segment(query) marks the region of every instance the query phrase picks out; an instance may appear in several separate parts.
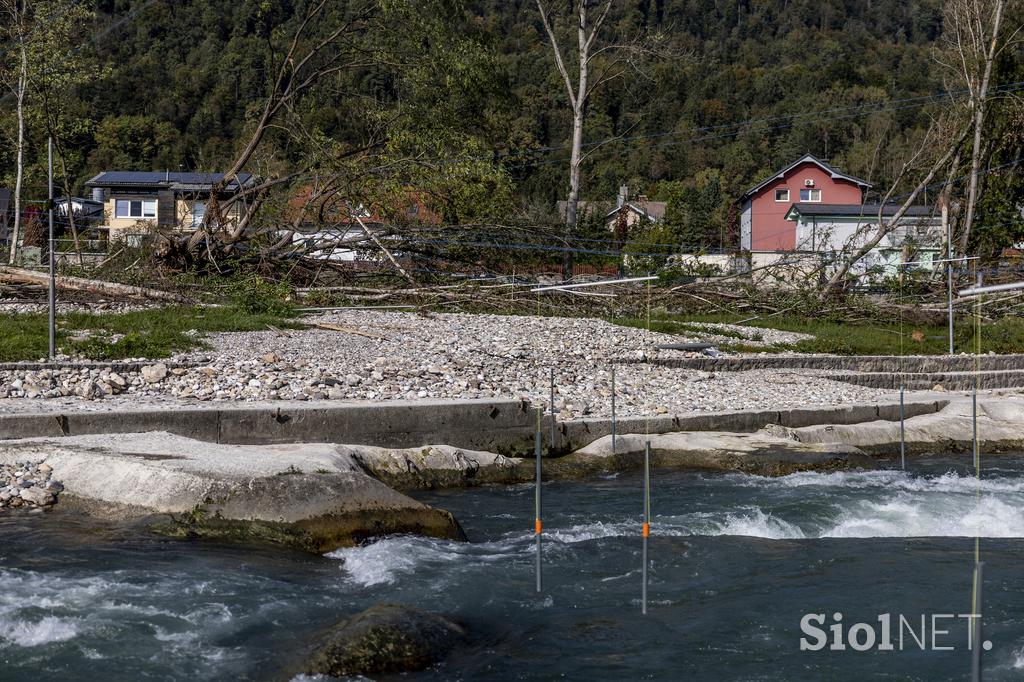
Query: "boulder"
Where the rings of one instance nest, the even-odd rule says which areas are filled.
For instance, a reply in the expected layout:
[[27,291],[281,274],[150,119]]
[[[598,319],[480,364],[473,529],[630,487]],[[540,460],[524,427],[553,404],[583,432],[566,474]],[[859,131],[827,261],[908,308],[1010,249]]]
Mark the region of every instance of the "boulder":
[[414,608],[391,604],[383,604],[374,606],[335,625],[318,645],[305,667],[307,674],[341,677],[356,675],[420,671],[438,663],[457,645],[465,641],[466,633],[462,627],[438,615]]
[[153,365],[145,366],[141,369],[141,374],[144,380],[148,383],[157,383],[161,381],[166,377],[168,372],[167,367],[164,363],[157,363]]

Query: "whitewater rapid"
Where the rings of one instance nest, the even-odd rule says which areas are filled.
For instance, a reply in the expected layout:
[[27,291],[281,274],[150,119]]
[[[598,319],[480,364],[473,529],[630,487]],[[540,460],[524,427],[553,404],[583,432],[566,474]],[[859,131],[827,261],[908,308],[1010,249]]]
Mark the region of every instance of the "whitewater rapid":
[[[737,474],[700,478],[704,485],[675,494],[697,496],[715,491],[709,500],[700,500],[699,508],[681,513],[659,513],[656,501],[651,531],[653,536],[737,536],[776,540],[804,540],[830,538],[908,538],[949,537],[1024,538],[1024,478],[994,474],[982,479],[950,471],[925,476],[890,470],[860,472],[800,473],[774,478]],[[533,550],[533,537],[525,516],[522,531],[507,532],[500,540],[468,544],[406,536],[386,538],[365,546],[342,549],[327,555],[344,561],[344,572],[352,583],[362,586],[387,585],[427,567],[461,566],[527,557]],[[574,514],[566,524],[545,524],[544,540],[552,553],[576,543],[637,536],[638,515],[605,515],[595,511],[591,516]]]

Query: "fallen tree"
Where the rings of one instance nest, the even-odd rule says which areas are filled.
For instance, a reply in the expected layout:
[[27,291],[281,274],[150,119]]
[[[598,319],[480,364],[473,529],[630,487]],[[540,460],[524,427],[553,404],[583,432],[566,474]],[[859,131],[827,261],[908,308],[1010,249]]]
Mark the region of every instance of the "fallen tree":
[[[55,281],[57,289],[85,292],[103,296],[175,303],[192,304],[192,300],[177,293],[149,288],[68,276],[57,276]],[[0,282],[49,286],[49,277],[47,273],[11,267],[0,267]]]

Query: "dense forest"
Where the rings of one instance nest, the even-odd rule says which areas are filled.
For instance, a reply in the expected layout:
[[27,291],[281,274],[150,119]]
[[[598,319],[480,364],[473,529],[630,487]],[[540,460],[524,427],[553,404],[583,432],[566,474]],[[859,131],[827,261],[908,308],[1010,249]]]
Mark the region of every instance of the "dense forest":
[[[603,36],[609,43],[642,35],[657,45],[594,91],[587,108],[581,198],[610,201],[623,183],[634,193],[670,202],[667,223],[675,233],[695,232],[701,247],[731,247],[736,197],[767,173],[808,152],[887,189],[942,108],[954,105],[957,87],[935,57],[943,30],[943,3],[938,0],[843,0],[825,3],[806,0],[625,0],[614,3]],[[329,146],[337,156],[364,150],[418,162],[395,182],[424,184],[432,173],[470,179],[441,207],[449,220],[495,219],[556,222],[554,203],[565,196],[571,113],[534,0],[435,0],[419,2],[336,3],[332,18],[343,20],[365,11],[351,37],[352,60],[291,106],[251,165],[256,173],[274,173]],[[40,19],[73,20],[39,58],[48,65],[39,82],[58,81],[29,92],[26,194],[38,197],[44,188],[45,137],[57,130],[62,171],[71,192],[82,192],[82,182],[100,170],[222,170],[231,164],[260,110],[282,51],[301,14],[302,0],[103,0],[69,4],[40,0]],[[976,239],[993,247],[1022,236],[1018,207],[1022,198],[1017,169],[1012,163],[1005,171],[986,174]],[[1023,156],[1018,107],[1003,107],[990,120],[994,140],[985,165],[1001,165]],[[13,185],[14,111],[9,91],[0,100],[4,144],[0,148],[0,184]],[[993,87],[1007,88],[1024,79],[1017,48],[1005,51],[997,66]],[[59,116],[43,110],[46,101],[58,101]],[[0,56],[9,63],[14,52],[8,47]]]

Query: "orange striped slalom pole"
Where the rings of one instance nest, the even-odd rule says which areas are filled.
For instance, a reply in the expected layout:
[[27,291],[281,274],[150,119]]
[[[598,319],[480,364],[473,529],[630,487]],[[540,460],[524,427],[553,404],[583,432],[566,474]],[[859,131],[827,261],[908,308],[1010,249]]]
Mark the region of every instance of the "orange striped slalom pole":
[[542,531],[541,508],[541,493],[542,471],[541,459],[542,447],[542,407],[537,407],[537,414],[535,440],[535,515],[536,573],[536,592],[542,592],[542,561],[541,538]]
[[642,613],[647,614],[648,568],[648,543],[650,532],[650,457],[651,447],[649,439],[645,444],[644,461],[644,505],[642,533]]

